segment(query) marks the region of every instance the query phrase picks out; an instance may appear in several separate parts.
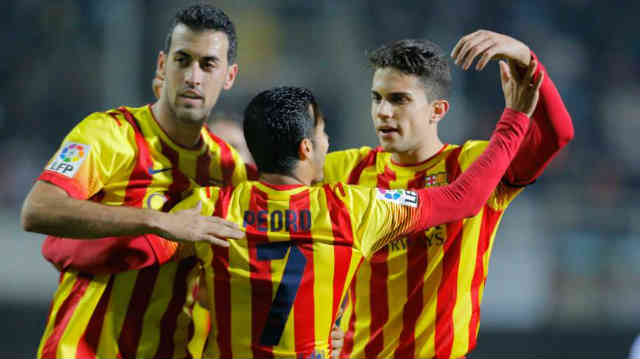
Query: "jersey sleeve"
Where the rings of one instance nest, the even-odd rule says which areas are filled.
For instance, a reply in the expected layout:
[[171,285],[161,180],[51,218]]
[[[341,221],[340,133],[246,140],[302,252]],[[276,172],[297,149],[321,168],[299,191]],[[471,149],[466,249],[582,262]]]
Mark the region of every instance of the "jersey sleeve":
[[532,51],[532,58],[537,60],[536,78],[544,74],[544,78],[540,90],[539,101],[533,114],[531,124],[518,152],[505,176],[506,181],[514,186],[525,186],[535,181],[562,148],[566,146],[574,137],[574,130],[571,117],[558,91],[542,63],[537,58]]
[[95,113],[82,120],[65,138],[61,146],[47,164],[44,170],[38,179],[49,182],[63,189],[72,197],[78,199],[87,199],[97,193],[116,176],[121,172],[131,168],[135,160],[136,150],[133,144],[133,129],[124,121],[118,120],[116,116],[105,113]]
[[[505,177],[496,187],[489,197],[486,203],[490,207],[495,210],[505,210],[516,197],[517,195],[521,193],[524,187],[518,187],[510,185],[508,181],[505,181],[506,175]],[[481,141],[473,140],[471,141],[467,141],[462,147],[457,162],[462,172],[466,171],[473,162],[484,152],[488,145],[488,141]]]
[[418,224],[426,222],[425,218],[429,216],[430,205],[428,196],[420,196],[417,192],[406,190],[388,190],[355,186],[350,186],[338,184],[333,189],[346,205],[350,214],[353,227],[354,247],[361,252],[366,259],[370,258],[374,252],[382,248],[399,236],[408,234],[417,229]]
[[324,183],[334,183],[338,182],[349,183],[350,174],[367,160],[371,152],[376,150],[369,147],[362,147],[358,149],[351,149],[340,151],[330,152],[326,157],[324,167]]

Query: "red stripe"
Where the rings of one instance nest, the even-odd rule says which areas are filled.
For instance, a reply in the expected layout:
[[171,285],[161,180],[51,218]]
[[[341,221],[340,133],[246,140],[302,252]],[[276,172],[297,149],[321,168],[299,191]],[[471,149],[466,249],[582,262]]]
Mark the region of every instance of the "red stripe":
[[114,276],[111,275],[108,283],[93,313],[85,331],[79,342],[75,356],[80,358],[95,358],[97,347],[98,349],[100,335],[105,317],[108,304],[110,299],[111,291],[113,286]]
[[55,319],[53,331],[43,347],[42,354],[42,358],[56,358],[59,342],[66,329],[69,322],[74,313],[79,301],[81,300],[91,281],[92,277],[80,274],[78,274],[74,284],[69,295],[63,302],[58,311]]
[[[388,247],[385,247],[374,254],[370,262],[371,268],[370,289],[370,293],[377,293],[369,298],[371,314],[370,333],[370,337],[365,347],[365,357],[377,357],[384,347],[384,342],[383,329],[389,318],[387,281],[388,279],[388,268],[387,264],[388,252]],[[390,189],[390,182],[396,179],[396,174],[387,166],[385,166],[384,172],[377,177],[377,188]]]
[[[260,345],[262,333],[264,329],[271,305],[271,301],[264,298],[273,298],[273,287],[271,273],[270,261],[258,261],[256,243],[263,243],[268,240],[266,232],[259,232],[255,226],[249,224],[246,228],[246,236],[248,241],[251,290],[251,306],[252,319],[251,328],[254,358],[273,358],[273,348]],[[267,194],[254,186],[251,191],[251,195],[249,209],[255,213],[262,210],[267,210]]]
[[210,180],[210,175],[211,155],[209,150],[197,157],[196,178],[196,182],[201,186],[206,186],[211,185]]
[[205,126],[206,129],[212,140],[217,143],[220,148],[220,166],[222,170],[223,178],[223,186],[232,186],[233,184],[232,180],[235,167],[235,163],[230,146],[223,140],[218,137]]
[[172,296],[168,306],[161,320],[160,337],[160,343],[154,358],[166,358],[173,357],[174,347],[174,343],[173,336],[176,330],[178,317],[182,311],[185,304],[188,290],[187,287],[187,277],[197,263],[196,256],[191,256],[180,261],[174,278]]
[[[462,229],[462,221],[459,221],[447,224],[447,238],[444,244],[443,249],[444,254],[442,262],[442,276],[438,290],[438,294],[436,313],[435,350],[436,357],[449,357],[452,349],[454,333],[453,312],[456,303],[457,295],[457,286],[459,262],[460,257]],[[453,182],[459,175],[461,171],[458,160],[461,148],[459,147],[451,152],[446,160],[446,167],[449,183]]]
[[[403,309],[403,328],[400,335],[399,344],[395,351],[394,356],[400,358],[414,357],[415,353],[415,330],[416,322],[423,309],[423,296],[424,278],[426,274],[428,262],[428,242],[423,233],[407,238],[407,245],[410,249],[407,252],[407,301]],[[426,169],[425,170],[415,173],[414,178],[408,182],[408,189],[421,189],[425,187]]]
[[477,340],[477,332],[480,316],[480,304],[479,291],[481,284],[485,281],[486,275],[484,271],[483,258],[489,246],[491,236],[503,211],[497,211],[486,205],[484,207],[483,217],[479,237],[474,275],[472,280],[471,291],[472,310],[469,328],[469,347],[467,353],[475,348]]
[[[229,249],[224,247],[217,246],[213,246],[214,255],[212,265],[215,274],[214,289],[214,295],[216,316],[217,332],[216,340],[219,348],[221,358],[232,358],[231,335],[231,312],[230,287],[229,260]],[[223,218],[227,217],[232,192],[230,188],[224,188],[219,191],[219,196],[216,205],[214,215]]]
[[140,270],[137,276],[136,280],[129,304],[127,312],[118,341],[119,350],[123,358],[136,357],[139,341],[142,331],[143,318],[148,306],[158,273],[159,267],[155,265]]
[[327,204],[332,224],[332,229],[334,240],[333,251],[334,249],[334,266],[333,291],[332,322],[335,322],[338,311],[342,303],[342,295],[344,291],[347,277],[352,255],[353,236],[351,219],[348,210],[343,202],[338,198],[329,185],[325,185],[324,189],[327,200]]
[[183,192],[187,190],[190,185],[188,177],[179,170],[179,153],[162,141],[160,141],[162,150],[162,154],[166,156],[171,162],[172,183],[170,184],[166,193],[167,200],[163,206],[163,211],[167,212],[177,204],[182,198]]
[[370,151],[358,164],[351,172],[348,179],[348,184],[357,184],[359,183],[362,172],[368,167],[375,165],[377,154],[383,150],[379,147]]
[[142,207],[142,203],[148,187],[151,183],[152,177],[147,170],[153,165],[153,161],[150,152],[149,146],[143,135],[141,130],[136,120],[130,112],[124,106],[117,109],[123,114],[126,120],[130,123],[134,130],[136,145],[138,150],[138,154],[135,166],[130,176],[125,192],[124,206]]
[[121,126],[121,122],[118,118],[117,116],[117,112],[110,112],[106,114],[110,116],[114,119],[118,125],[119,126]]
[[395,358],[403,358],[414,357],[415,353],[415,328],[417,320],[421,314],[423,309],[423,296],[424,278],[427,272],[428,256],[428,243],[424,233],[407,237],[407,270],[407,301],[403,309],[403,328],[400,337],[398,346],[394,354]]
[[353,350],[354,342],[354,337],[356,317],[356,302],[357,298],[356,291],[356,280],[353,280],[350,290],[349,300],[352,310],[348,328],[344,336],[343,348],[340,354],[340,358],[349,358]]
[[[316,339],[315,334],[315,310],[314,299],[315,295],[314,280],[314,259],[313,242],[309,225],[309,230],[303,231],[299,227],[297,232],[290,233],[290,237],[294,245],[297,245],[307,260],[305,268],[293,306],[294,320],[295,344],[295,348],[297,355],[306,357],[314,352]],[[299,213],[303,210],[310,210],[310,202],[309,189],[290,196],[289,208]]]

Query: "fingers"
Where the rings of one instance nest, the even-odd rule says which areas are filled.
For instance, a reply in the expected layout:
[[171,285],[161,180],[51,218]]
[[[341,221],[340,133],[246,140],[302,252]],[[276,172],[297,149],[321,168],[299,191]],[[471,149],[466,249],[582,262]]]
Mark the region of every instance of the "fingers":
[[511,74],[510,69],[506,62],[501,60],[499,63],[501,82],[503,87],[503,91],[504,91],[506,84],[510,81],[512,77]]
[[482,51],[492,45],[492,44],[482,32],[476,32],[462,38],[454,50],[453,58],[455,63],[464,69],[467,70],[474,58]]
[[538,92],[540,90],[542,82],[543,82],[544,77],[544,73],[542,72],[541,71],[540,75],[536,81],[535,79],[534,88],[535,86],[535,91]]
[[238,225],[233,222],[228,221],[217,217],[206,217],[208,224],[208,228],[207,232],[218,237],[236,239],[240,239],[244,238],[245,234],[239,227]]
[[489,62],[498,52],[498,47],[494,45],[486,49],[482,54],[482,55],[476,64],[475,70],[479,71],[483,70]]
[[224,247],[226,247],[225,248],[230,246],[229,242],[227,240],[221,239],[212,235],[204,235],[201,240],[217,246]]
[[535,72],[537,66],[537,62],[535,60],[531,60],[526,72],[525,79],[527,82],[531,83],[533,80]]

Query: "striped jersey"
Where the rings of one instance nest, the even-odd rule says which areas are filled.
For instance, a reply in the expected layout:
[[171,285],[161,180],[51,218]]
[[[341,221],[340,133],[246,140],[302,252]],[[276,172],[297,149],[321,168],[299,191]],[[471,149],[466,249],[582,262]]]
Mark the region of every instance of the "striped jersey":
[[[199,273],[195,255],[173,260],[178,245],[158,237],[146,235],[137,237],[106,238],[87,241],[49,237],[43,249],[45,256],[63,269],[58,289],[54,295],[46,325],[37,353],[38,357],[102,357],[106,358],[125,357],[188,357],[187,343],[194,331],[191,315],[197,283],[191,278]],[[92,114],[79,123],[68,135],[39,178],[63,189],[72,197],[112,206],[123,206],[167,210],[184,198],[195,186],[216,183],[234,184],[246,180],[246,169],[235,150],[205,129],[201,131],[199,148],[187,149],[174,143],[158,125],[149,106],[137,108],[122,107],[116,110]],[[66,268],[65,263],[73,256],[73,264]],[[82,271],[84,264],[93,271]]]
[[203,265],[211,315],[211,329],[204,357],[251,357],[258,358],[283,357],[328,358],[330,331],[348,286],[362,258],[368,258],[377,250],[402,233],[407,233],[415,228],[424,228],[429,214],[429,201],[424,192],[389,191],[337,184],[313,187],[298,185],[273,185],[262,182],[244,182],[234,189],[209,187],[199,190],[191,197],[179,204],[176,210],[194,207],[198,200],[203,202],[203,214],[220,216],[241,225],[246,230],[246,239],[230,241],[230,247],[226,248],[200,243],[196,244],[196,252]]
[[[480,305],[494,236],[503,212],[521,189],[500,183],[478,214],[471,218],[433,227],[417,235],[397,238],[372,256],[371,260],[363,262],[348,293],[349,300],[340,324],[345,333],[345,341],[342,353],[343,357],[392,358],[462,357],[475,347],[479,325]],[[330,153],[325,162],[325,183],[338,182],[390,189],[417,189],[451,183],[483,152],[487,145],[486,141],[468,141],[463,146],[446,145],[436,154],[422,163],[406,166],[393,163],[390,153],[368,147]]]

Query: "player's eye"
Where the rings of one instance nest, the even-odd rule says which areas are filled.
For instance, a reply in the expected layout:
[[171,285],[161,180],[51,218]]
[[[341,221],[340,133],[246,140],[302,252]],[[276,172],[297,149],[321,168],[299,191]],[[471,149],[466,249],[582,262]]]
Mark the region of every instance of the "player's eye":
[[378,103],[381,101],[382,97],[378,94],[376,93],[372,93],[371,96],[373,102]]
[[188,61],[187,57],[183,56],[179,56],[175,58],[175,60],[180,66],[184,66],[188,65]]
[[407,96],[403,95],[392,95],[390,98],[390,102],[394,104],[399,104],[397,105],[406,104],[408,101],[409,103],[409,98]]
[[203,70],[210,71],[216,68],[216,66],[215,62],[211,61],[208,61],[202,64],[202,66]]

